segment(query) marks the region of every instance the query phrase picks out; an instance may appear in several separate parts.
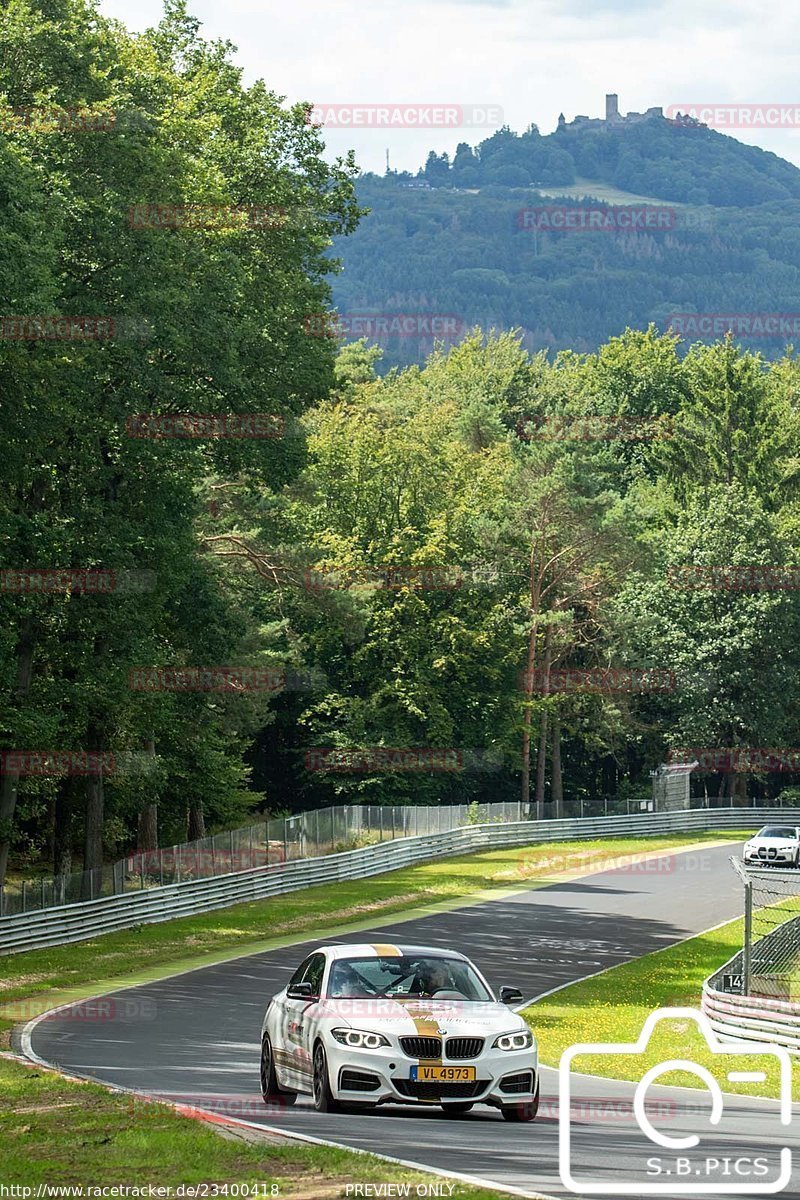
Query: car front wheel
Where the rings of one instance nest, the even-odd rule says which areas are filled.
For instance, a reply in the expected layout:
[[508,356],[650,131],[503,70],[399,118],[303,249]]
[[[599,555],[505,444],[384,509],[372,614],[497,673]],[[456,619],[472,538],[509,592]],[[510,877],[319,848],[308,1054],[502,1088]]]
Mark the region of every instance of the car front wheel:
[[322,1042],[317,1042],[314,1049],[313,1058],[313,1099],[315,1109],[319,1112],[327,1113],[340,1111],[342,1105],[334,1098],[330,1085],[327,1058]]
[[537,1084],[536,1093],[532,1101],[520,1102],[516,1104],[503,1105],[501,1109],[502,1115],[505,1120],[511,1122],[532,1122],[536,1117],[539,1107],[539,1088]]
[[296,1092],[282,1090],[278,1083],[275,1069],[273,1049],[269,1036],[265,1035],[262,1042],[260,1069],[260,1080],[262,1096],[265,1103],[270,1106],[289,1106],[294,1104],[296,1099]]

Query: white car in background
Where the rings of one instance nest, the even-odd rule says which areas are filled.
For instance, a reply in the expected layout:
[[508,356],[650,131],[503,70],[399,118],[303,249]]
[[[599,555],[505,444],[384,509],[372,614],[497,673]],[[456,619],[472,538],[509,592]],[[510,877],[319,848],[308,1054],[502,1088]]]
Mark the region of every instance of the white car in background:
[[536,1040],[523,1019],[507,1006],[522,1001],[522,993],[511,987],[500,988],[498,1000],[477,968],[459,952],[424,947],[367,944],[324,946],[307,956],[284,989],[271,999],[263,1022],[261,1050],[261,1090],[266,1104],[293,1103],[298,1093],[310,1094],[318,1112],[334,1112],[346,1105],[373,1106],[387,1103],[422,1106],[439,1105],[450,1115],[462,1115],[478,1102],[495,1106],[508,1121],[532,1121],[539,1105],[539,1079]]
[[793,867],[800,867],[800,828],[787,825],[771,825],[763,828],[744,845],[743,860],[746,865],[783,865]]

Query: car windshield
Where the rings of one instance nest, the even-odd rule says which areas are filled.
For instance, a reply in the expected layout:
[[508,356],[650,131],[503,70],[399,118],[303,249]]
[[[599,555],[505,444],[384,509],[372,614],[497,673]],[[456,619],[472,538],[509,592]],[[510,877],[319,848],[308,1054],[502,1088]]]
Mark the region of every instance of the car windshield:
[[796,829],[792,827],[764,827],[757,836],[760,838],[772,838],[786,840],[796,840]]
[[439,957],[380,956],[336,960],[332,965],[327,992],[328,997],[357,999],[374,998],[413,998],[417,997],[450,999],[483,1002],[493,999],[472,966],[464,960]]

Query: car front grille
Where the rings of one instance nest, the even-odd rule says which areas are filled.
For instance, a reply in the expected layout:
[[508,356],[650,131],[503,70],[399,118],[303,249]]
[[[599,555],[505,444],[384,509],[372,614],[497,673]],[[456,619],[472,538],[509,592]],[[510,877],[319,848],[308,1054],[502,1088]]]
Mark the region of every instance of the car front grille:
[[485,1039],[481,1038],[457,1037],[452,1037],[446,1040],[445,1047],[447,1059],[467,1059],[476,1057],[482,1052]]
[[425,1059],[441,1058],[442,1050],[442,1040],[438,1037],[408,1036],[400,1038],[400,1043],[403,1050],[409,1057]]
[[441,1099],[470,1099],[480,1094],[487,1086],[487,1081],[476,1081],[464,1083],[423,1083],[412,1080],[401,1079],[392,1081],[395,1087],[401,1095],[411,1099],[436,1102]]
[[533,1073],[529,1071],[519,1073],[507,1076],[503,1078],[499,1085],[499,1090],[505,1094],[521,1093],[525,1094],[532,1093],[533,1089]]

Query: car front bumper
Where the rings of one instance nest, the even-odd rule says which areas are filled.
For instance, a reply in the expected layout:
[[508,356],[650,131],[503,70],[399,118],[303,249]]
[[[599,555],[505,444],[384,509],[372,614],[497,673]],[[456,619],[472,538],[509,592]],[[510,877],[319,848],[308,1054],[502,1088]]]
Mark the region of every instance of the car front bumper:
[[744,865],[794,865],[797,855],[797,849],[793,847],[789,849],[779,849],[746,850],[743,855]]
[[329,1041],[326,1046],[332,1092],[336,1098],[347,1102],[375,1104],[396,1103],[423,1105],[457,1103],[487,1103],[496,1106],[530,1103],[535,1099],[538,1083],[538,1058],[536,1048],[516,1051],[504,1051],[485,1048],[479,1056],[470,1060],[440,1060],[443,1066],[473,1066],[477,1077],[474,1083],[416,1083],[411,1079],[412,1068],[420,1065],[419,1060],[408,1056],[399,1048],[388,1047],[377,1050],[360,1050]]

